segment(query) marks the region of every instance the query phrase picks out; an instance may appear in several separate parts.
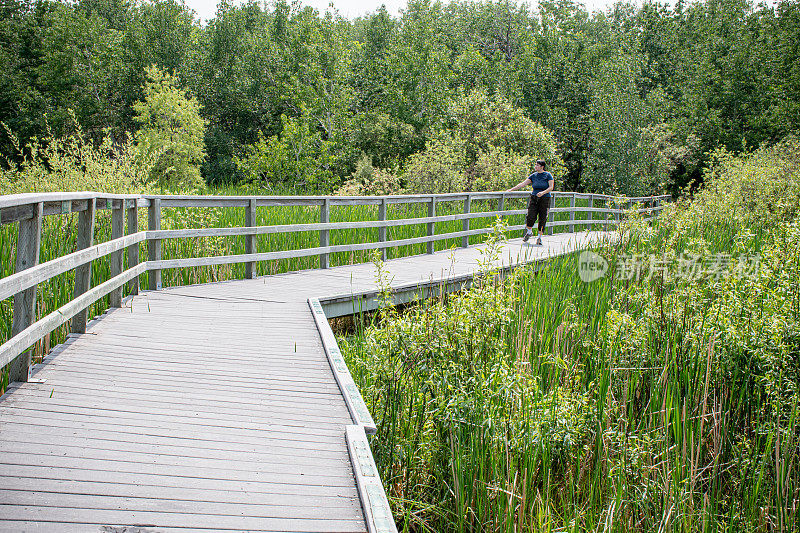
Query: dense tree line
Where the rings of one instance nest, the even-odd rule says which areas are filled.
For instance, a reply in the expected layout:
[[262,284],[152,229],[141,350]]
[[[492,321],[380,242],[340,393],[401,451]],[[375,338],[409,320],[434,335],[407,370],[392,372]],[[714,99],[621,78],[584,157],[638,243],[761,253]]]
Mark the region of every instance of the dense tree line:
[[202,174],[209,184],[247,180],[282,181],[295,186],[331,191],[353,175],[367,181],[376,176],[389,183],[410,182],[423,167],[459,176],[449,187],[490,187],[517,177],[498,178],[504,169],[525,167],[530,150],[557,148],[560,158],[549,154],[561,168],[559,188],[630,193],[675,190],[697,180],[708,151],[722,145],[734,151],[776,141],[800,129],[800,3],[784,0],[773,6],[742,0],[718,0],[674,5],[646,3],[640,8],[620,1],[605,13],[591,13],[571,0],[544,0],[535,9],[515,1],[484,2],[411,0],[399,18],[382,9],[353,21],[282,0],[265,7],[254,1],[237,7],[223,0],[214,18],[201,25],[188,7],[174,0],[80,0],[68,3],[49,0],[5,0],[0,6],[0,120],[7,127],[0,134],[0,151],[7,164],[20,156],[14,142],[67,134],[77,126],[96,142],[108,136],[120,143],[144,127],[148,85],[170,82],[176,91],[199,106],[204,135]]

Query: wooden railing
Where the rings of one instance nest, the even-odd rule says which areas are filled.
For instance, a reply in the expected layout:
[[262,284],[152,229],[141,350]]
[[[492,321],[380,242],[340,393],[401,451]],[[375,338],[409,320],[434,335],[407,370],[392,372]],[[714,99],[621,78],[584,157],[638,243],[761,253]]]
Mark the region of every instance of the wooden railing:
[[[89,305],[108,295],[110,307],[121,307],[124,286],[128,283],[128,293],[134,295],[139,293],[139,276],[148,273],[148,288],[162,289],[162,269],[245,263],[245,278],[255,278],[257,262],[319,255],[319,268],[329,268],[331,254],[364,250],[381,250],[385,260],[387,249],[425,243],[427,253],[433,253],[436,241],[460,238],[462,247],[468,247],[470,237],[494,231],[492,227],[470,228],[470,222],[475,219],[525,215],[527,209],[505,209],[507,199],[527,199],[529,192],[492,192],[374,197],[267,197],[171,196],[112,195],[92,192],[29,194],[0,196],[0,224],[18,222],[15,273],[0,279],[0,301],[14,296],[13,321],[10,338],[0,346],[0,368],[10,364],[10,381],[27,381],[31,359],[30,346],[68,322],[73,333],[85,333]],[[617,224],[632,208],[649,219],[656,216],[669,196],[622,198],[592,194],[554,192],[552,197],[571,201],[569,207],[555,207],[550,210],[549,230],[566,226],[570,232],[599,225],[607,229]],[[171,229],[161,229],[162,208],[237,207],[245,208],[245,227]],[[168,239],[245,236],[245,254],[162,259],[162,241]],[[78,213],[76,251],[40,264],[42,221],[45,216]],[[76,273],[72,300],[36,321],[36,298],[38,285],[72,270]],[[319,223],[256,226],[256,208],[272,206],[314,206],[319,208]],[[257,253],[257,235],[319,231],[319,246]],[[377,205],[378,220],[329,222],[332,207]],[[378,228],[378,241],[331,246],[330,232],[336,230]],[[393,204],[427,204],[428,217],[388,219],[388,206]],[[94,245],[95,219],[99,210],[111,210],[111,240]],[[388,228],[425,223],[426,235],[419,237],[388,240]],[[92,288],[91,263],[106,256],[110,258],[110,278]],[[455,214],[436,215],[437,203],[463,201],[463,211]],[[461,220],[461,231],[436,234],[436,224]],[[476,201],[496,202],[496,210],[473,212],[472,207]],[[138,229],[139,209],[147,208],[148,230]],[[140,262],[140,245],[147,242],[148,259]],[[566,220],[554,220],[559,213],[569,215]],[[524,228],[524,224],[509,225],[511,230]],[[123,252],[127,257],[127,269],[123,270]],[[576,206],[576,200],[585,200],[586,206]],[[586,219],[575,218],[577,213],[585,213]],[[1,261],[10,263],[12,257],[3,257]],[[605,207],[595,207],[595,202],[602,202]]]

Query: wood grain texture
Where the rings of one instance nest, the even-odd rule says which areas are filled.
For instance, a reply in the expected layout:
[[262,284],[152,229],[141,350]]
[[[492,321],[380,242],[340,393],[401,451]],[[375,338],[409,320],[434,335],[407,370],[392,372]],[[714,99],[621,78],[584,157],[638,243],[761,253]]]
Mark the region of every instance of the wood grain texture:
[[[148,210],[148,230],[152,231],[159,230],[161,226],[161,199],[153,199]],[[155,263],[161,260],[162,248],[160,239],[154,238],[148,240],[148,258],[150,263]],[[148,288],[151,290],[160,290],[162,287],[162,280],[161,269],[156,267],[150,267],[148,273]]]
[[[251,198],[245,212],[245,225],[248,227],[252,227],[257,225],[257,202],[255,198]],[[250,235],[245,238],[245,253],[255,253],[257,250],[257,241],[255,235]],[[256,263],[252,262],[245,263],[245,279],[252,279],[256,277]]]
[[[126,201],[127,232],[129,237],[138,234],[138,210],[136,201]],[[128,247],[126,252],[129,269],[138,266],[139,262],[139,240]],[[139,294],[139,277],[134,277],[129,282],[129,293],[134,296]]]

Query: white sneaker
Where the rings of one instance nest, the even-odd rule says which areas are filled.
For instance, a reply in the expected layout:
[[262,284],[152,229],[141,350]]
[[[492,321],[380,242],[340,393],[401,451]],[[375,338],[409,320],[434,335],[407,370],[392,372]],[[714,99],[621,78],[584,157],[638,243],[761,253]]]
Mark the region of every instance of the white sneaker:
[[532,230],[528,229],[527,228],[523,237],[523,242],[527,242],[533,234]]
[[537,239],[537,240],[536,244],[538,245],[542,245],[542,240],[540,236]]

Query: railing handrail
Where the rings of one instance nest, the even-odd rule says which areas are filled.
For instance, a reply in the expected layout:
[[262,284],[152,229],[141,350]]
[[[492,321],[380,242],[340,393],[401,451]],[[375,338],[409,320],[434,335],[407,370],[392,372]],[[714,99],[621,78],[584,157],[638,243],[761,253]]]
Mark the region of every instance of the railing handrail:
[[[352,205],[379,205],[384,202],[390,204],[413,203],[424,203],[434,199],[437,203],[464,200],[468,198],[475,200],[483,200],[505,198],[526,198],[531,191],[506,192],[502,191],[486,191],[451,193],[391,195],[381,196],[337,196],[333,195],[305,196],[283,196],[253,195],[249,196],[189,195],[114,194],[92,191],[68,192],[26,193],[0,196],[0,224],[4,224],[32,218],[32,208],[39,203],[45,204],[43,216],[80,212],[86,208],[82,205],[66,205],[66,203],[83,202],[93,199],[106,202],[98,202],[97,209],[108,209],[114,201],[125,200],[137,202],[137,207],[149,207],[152,200],[160,200],[163,207],[191,207],[200,205],[208,207],[240,207],[247,206],[251,200],[255,200],[257,207],[281,206],[318,206],[327,201],[331,206]],[[550,193],[555,197],[573,197],[577,199],[622,200],[629,202],[661,201],[670,199],[671,195],[660,195],[644,197],[628,197],[589,193],[554,191]]]
[[[246,263],[246,277],[254,277],[256,262],[320,255],[320,268],[327,268],[329,254],[376,249],[385,252],[388,248],[426,243],[429,253],[433,253],[435,241],[460,238],[464,247],[468,246],[470,236],[488,233],[492,228],[469,228],[470,221],[479,218],[522,215],[527,209],[504,209],[504,200],[530,196],[529,191],[507,193],[502,191],[360,197],[326,196],[196,196],[113,194],[84,191],[75,193],[34,193],[0,196],[0,219],[20,221],[17,247],[17,272],[0,280],[0,300],[14,296],[14,319],[11,338],[0,347],[0,367],[18,359],[29,346],[72,318],[74,332],[84,332],[88,305],[111,293],[111,307],[120,306],[123,285],[129,282],[131,294],[138,294],[138,275],[148,272],[150,277],[150,288],[161,288],[161,269]],[[650,202],[650,207],[637,207],[636,212],[652,215],[663,209],[660,201],[672,198],[667,195],[632,198],[555,191],[553,196],[571,198],[570,207],[551,208],[550,226],[569,226],[571,231],[580,226],[617,225],[626,209],[609,207],[593,207],[594,200],[611,200],[617,205]],[[160,220],[162,207],[182,206],[247,207],[246,226],[239,227],[162,230]],[[246,254],[161,260],[161,240],[212,236],[245,236]],[[45,215],[79,212],[78,250],[38,265],[42,220]],[[36,321],[34,304],[38,285],[71,270],[77,271],[74,298],[46,317]],[[320,222],[261,226],[256,225],[255,208],[276,205],[320,205]],[[316,247],[256,253],[255,242],[256,235],[317,230],[320,234],[320,245]],[[330,206],[379,205],[379,220],[329,222]],[[330,245],[329,232],[344,229],[373,229],[380,229],[378,241],[340,245]],[[95,210],[103,208],[112,210],[112,240],[93,245]],[[428,203],[428,216],[400,219],[387,219],[386,205],[391,204]],[[110,278],[90,291],[89,272],[92,261],[109,255],[113,258]],[[427,235],[393,240],[387,238],[386,229],[391,227],[427,224]],[[464,200],[463,213],[436,216],[436,203]],[[471,212],[472,200],[500,200],[496,210]],[[435,223],[463,221],[462,231],[435,234]],[[139,207],[148,207],[148,229],[139,231],[137,219]],[[28,361],[20,363],[11,379],[27,380]],[[148,261],[139,262],[139,243],[148,242]],[[570,220],[553,221],[552,214],[570,213]],[[122,271],[122,253],[127,250],[129,269]],[[588,206],[575,206],[575,199],[589,199]],[[587,213],[587,220],[575,219],[575,213]],[[127,236],[123,227],[125,213],[128,217]],[[524,225],[515,225],[508,229],[521,229]],[[594,214],[605,215],[603,219],[594,218]]]
[[95,198],[104,198],[117,200],[128,199],[141,199],[146,197],[140,194],[122,194],[106,193],[94,191],[78,191],[76,192],[52,192],[30,193],[23,193],[0,196],[0,208],[12,207],[16,206],[34,204],[42,202],[55,202],[79,200],[85,200]]

